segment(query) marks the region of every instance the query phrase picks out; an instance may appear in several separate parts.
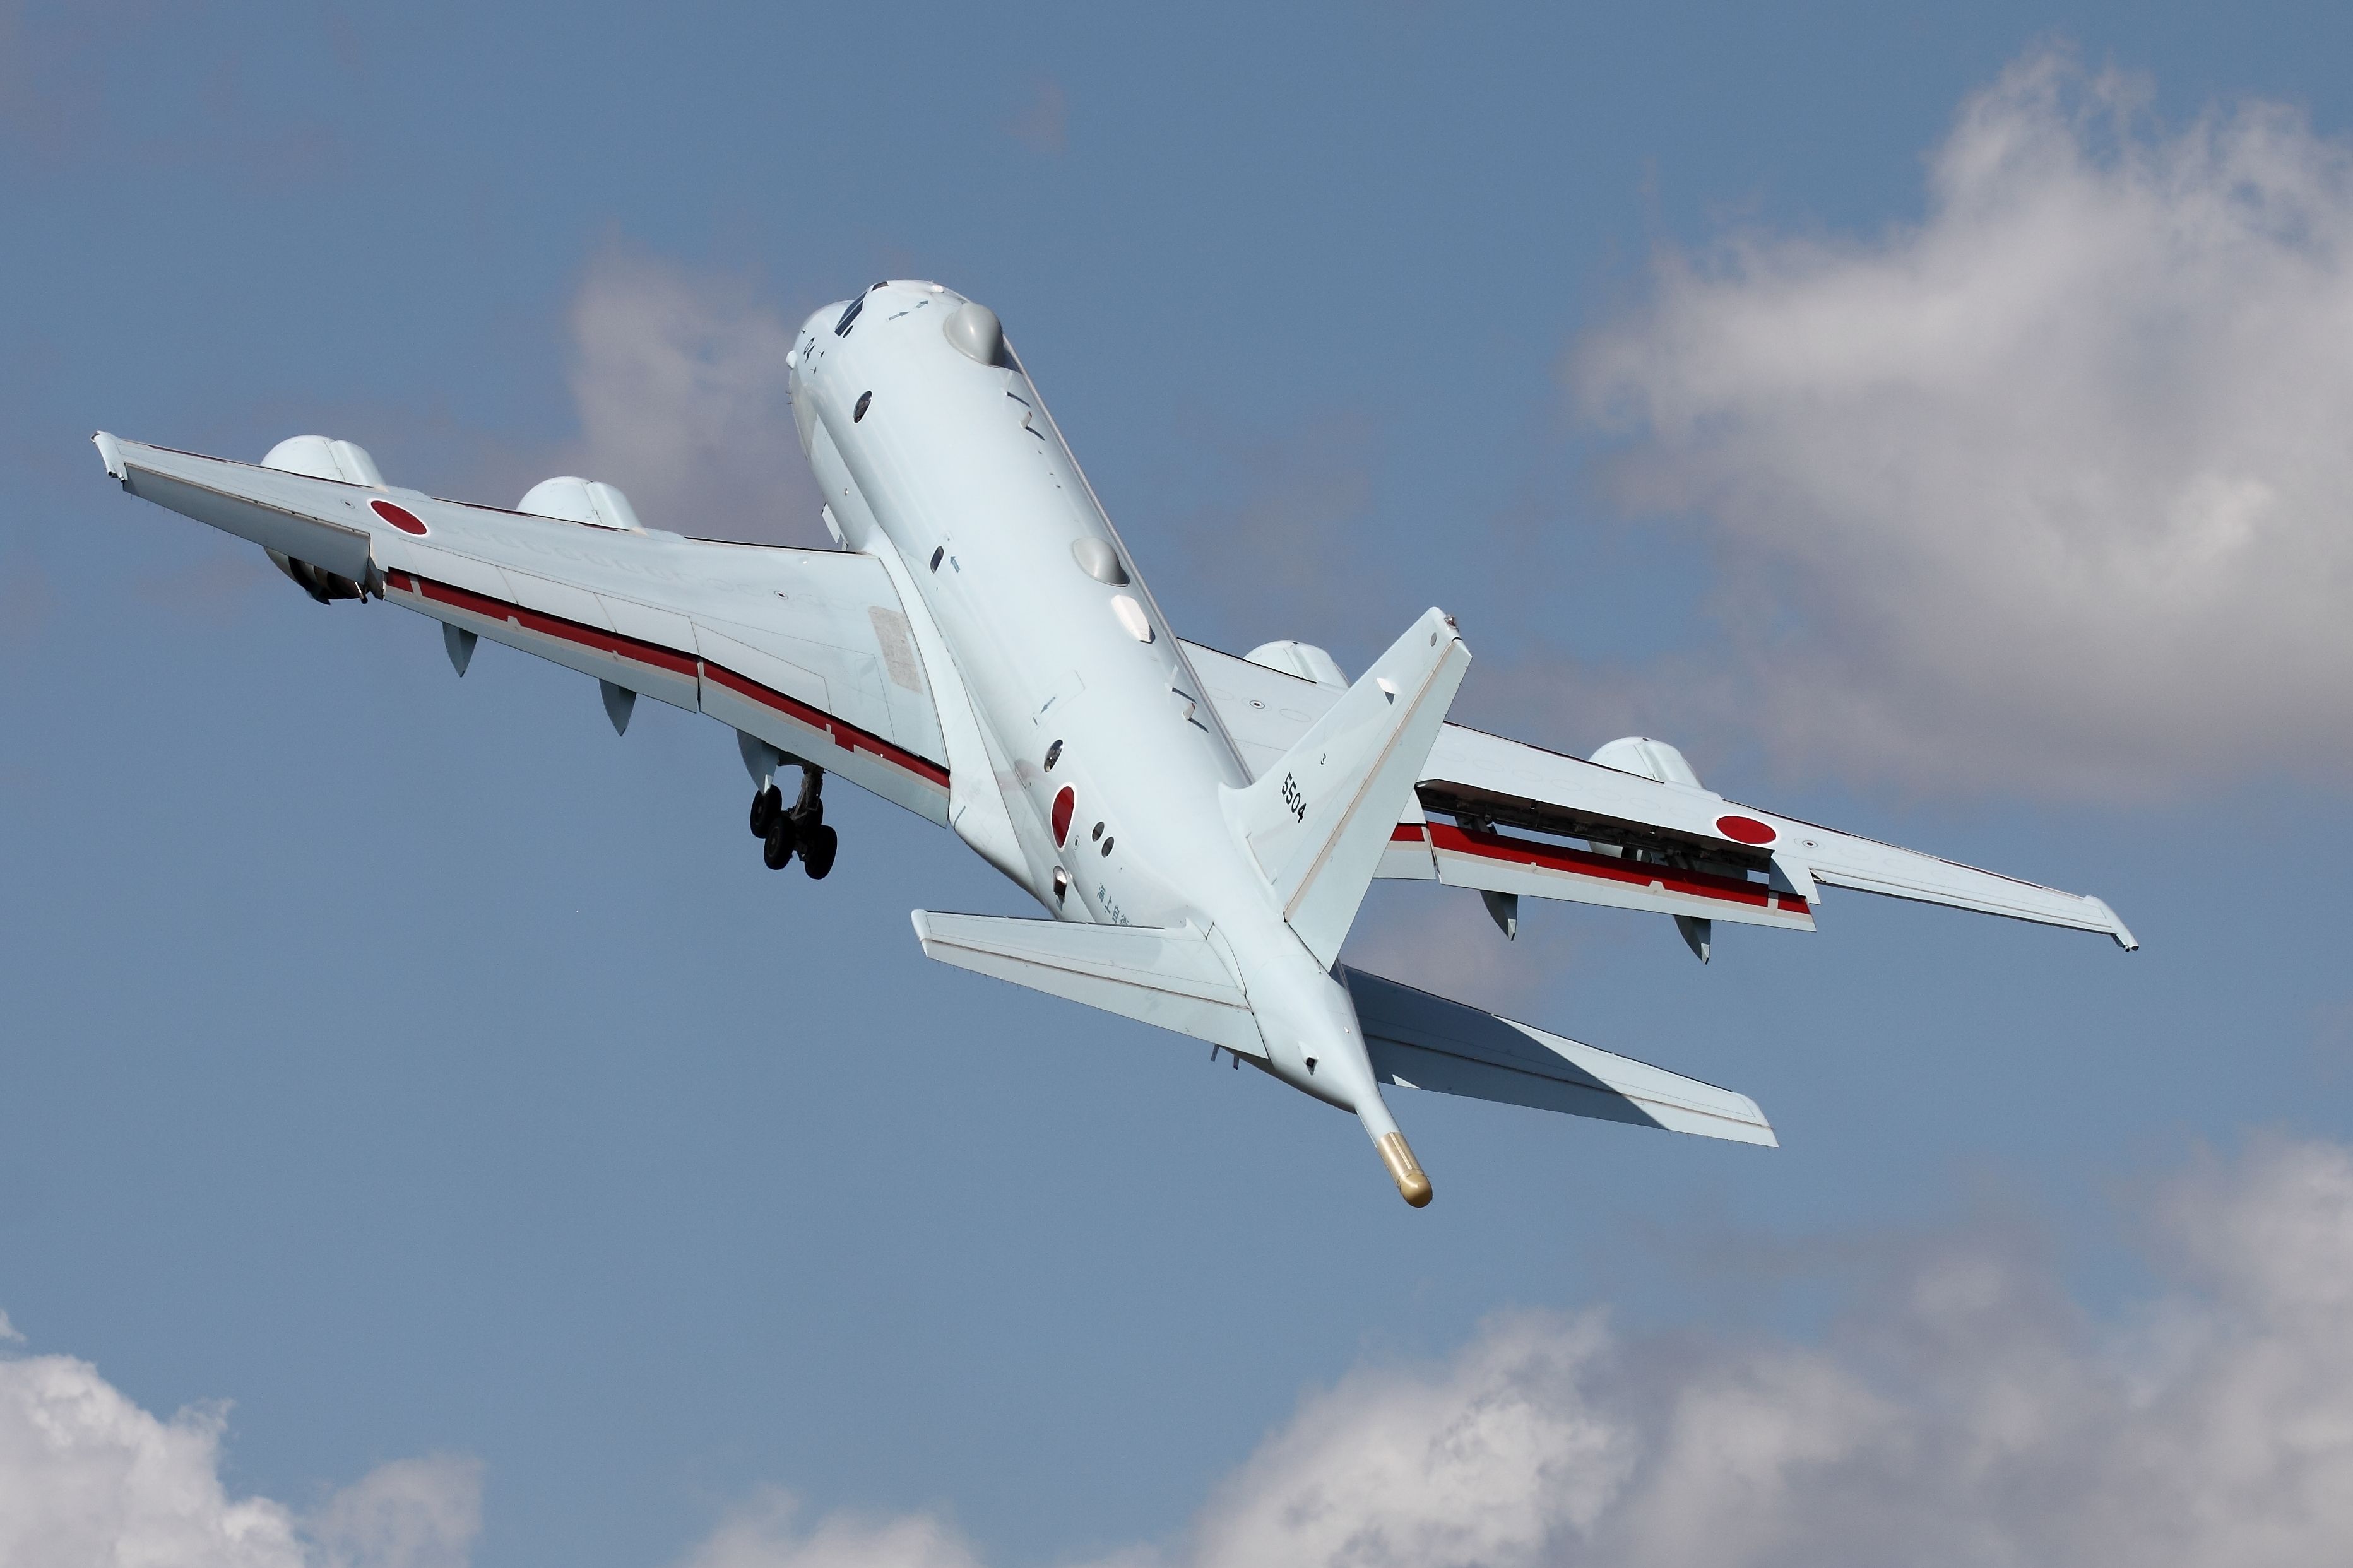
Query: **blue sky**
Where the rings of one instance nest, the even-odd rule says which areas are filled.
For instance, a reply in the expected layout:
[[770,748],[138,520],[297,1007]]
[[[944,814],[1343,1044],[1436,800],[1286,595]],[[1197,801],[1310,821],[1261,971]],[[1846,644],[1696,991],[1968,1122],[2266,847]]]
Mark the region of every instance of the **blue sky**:
[[[1071,1562],[1131,1548],[1251,1562],[1254,1499],[1325,1448],[1527,1349],[1668,1394],[1762,1342],[1852,1375],[1920,1324],[1883,1302],[1964,1258],[2079,1325],[2234,1310],[2215,1228],[2310,1223],[2300,1256],[2353,1259],[2337,1192],[2353,1133],[2353,994],[2339,954],[2353,645],[2343,629],[2353,287],[2353,19],[2337,8],[1720,8],[1036,11],[218,8],[107,5],[0,9],[0,445],[12,494],[0,553],[0,1301],[20,1374],[80,1365],[232,1499],[262,1499],[323,1563]],[[1220,647],[1301,636],[1356,668],[1431,601],[1458,615],[1476,656],[1460,712],[1579,753],[1638,726],[1677,741],[1725,794],[2109,899],[2146,949],[1834,893],[1813,938],[1729,931],[1702,971],[1662,920],[1546,908],[1507,948],[1467,893],[1387,888],[1368,906],[1356,960],[1757,1096],[1783,1138],[1773,1153],[1414,1096],[1395,1107],[1440,1189],[1427,1214],[1398,1205],[1348,1121],[1179,1039],[926,963],[905,924],[913,906],[1018,912],[1017,896],[939,830],[841,791],[839,868],[822,886],[765,872],[741,825],[747,785],[724,730],[649,704],[616,740],[587,681],[494,647],[453,680],[430,623],[381,606],[313,605],[248,547],[122,496],[100,475],[90,430],[249,458],[304,429],[361,441],[395,482],[503,505],[550,471],[609,479],[659,527],[819,543],[768,348],[777,324],[881,276],[936,276],[998,310],[1172,618]],[[1392,1534],[1389,1560],[1527,1561],[1638,1539],[1630,1493],[1496,1537]],[[1572,1446],[1531,1485],[1554,1502],[1614,1468]],[[421,1534],[367,1537],[368,1477]],[[1888,1363],[1993,1375],[1939,1339]],[[1612,1352],[1556,1327],[1603,1310]]]

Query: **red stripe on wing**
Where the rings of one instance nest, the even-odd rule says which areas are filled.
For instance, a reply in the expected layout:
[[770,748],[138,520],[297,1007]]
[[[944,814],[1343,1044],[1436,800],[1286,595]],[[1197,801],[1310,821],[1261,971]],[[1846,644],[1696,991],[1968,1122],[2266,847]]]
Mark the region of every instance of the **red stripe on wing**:
[[839,749],[866,752],[945,790],[950,779],[945,768],[869,731],[711,661],[659,645],[586,625],[395,568],[385,574],[388,587],[491,619],[509,621],[520,627],[691,679],[705,676],[738,694],[828,735]]
[[[1772,910],[1804,910],[1804,900],[1792,898],[1784,900],[1764,885],[1717,875],[1557,847],[1492,832],[1433,823],[1428,826],[1433,848],[1643,888],[1657,884],[1671,892]],[[1405,837],[1409,825],[1400,825],[1398,837]]]

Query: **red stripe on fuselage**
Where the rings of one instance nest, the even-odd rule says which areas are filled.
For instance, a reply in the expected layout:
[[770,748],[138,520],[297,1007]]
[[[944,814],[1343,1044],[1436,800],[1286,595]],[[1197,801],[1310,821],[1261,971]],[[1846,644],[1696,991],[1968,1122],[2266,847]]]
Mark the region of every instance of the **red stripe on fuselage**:
[[665,647],[551,615],[400,570],[386,573],[388,586],[493,620],[510,621],[522,628],[693,680],[704,675],[734,692],[826,734],[841,749],[867,752],[945,790],[950,778],[946,769],[862,729],[711,661]]

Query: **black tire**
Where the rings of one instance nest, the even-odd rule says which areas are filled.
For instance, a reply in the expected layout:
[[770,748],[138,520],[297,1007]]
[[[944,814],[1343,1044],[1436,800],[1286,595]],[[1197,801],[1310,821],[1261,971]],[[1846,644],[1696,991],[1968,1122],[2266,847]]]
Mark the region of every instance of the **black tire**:
[[781,790],[772,784],[756,794],[750,811],[750,830],[755,837],[765,838],[776,817],[783,811]]
[[838,833],[832,828],[820,824],[805,832],[800,844],[800,853],[805,870],[812,879],[821,879],[828,874],[833,866],[838,849]]
[[771,870],[782,870],[792,859],[798,843],[798,837],[794,821],[789,815],[778,811],[773,817],[763,845],[763,861]]

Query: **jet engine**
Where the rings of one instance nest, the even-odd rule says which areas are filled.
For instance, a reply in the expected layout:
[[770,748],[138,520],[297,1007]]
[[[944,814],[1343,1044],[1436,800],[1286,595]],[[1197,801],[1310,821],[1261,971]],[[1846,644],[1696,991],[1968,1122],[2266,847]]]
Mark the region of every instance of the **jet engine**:
[[1683,754],[1671,743],[1646,737],[1629,736],[1611,741],[1596,751],[1589,759],[1597,764],[1653,779],[1658,782],[1694,788],[1703,787]]
[[626,495],[614,486],[573,476],[556,476],[537,483],[523,496],[517,509],[522,512],[611,530],[643,532],[644,529]]
[[[386,486],[369,452],[355,444],[318,435],[301,435],[280,441],[263,458],[263,468],[377,489]],[[353,580],[269,549],[264,551],[275,565],[318,603],[365,598],[369,588]]]
[[1351,683],[1331,655],[1324,648],[1295,640],[1283,640],[1261,645],[1245,655],[1246,661],[1323,685],[1346,689]]

